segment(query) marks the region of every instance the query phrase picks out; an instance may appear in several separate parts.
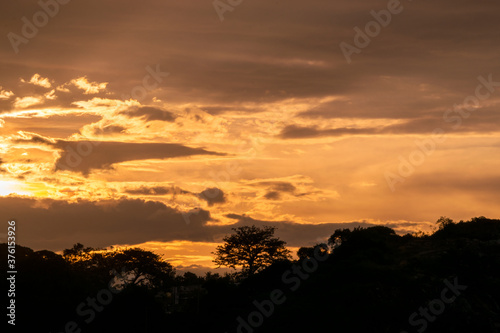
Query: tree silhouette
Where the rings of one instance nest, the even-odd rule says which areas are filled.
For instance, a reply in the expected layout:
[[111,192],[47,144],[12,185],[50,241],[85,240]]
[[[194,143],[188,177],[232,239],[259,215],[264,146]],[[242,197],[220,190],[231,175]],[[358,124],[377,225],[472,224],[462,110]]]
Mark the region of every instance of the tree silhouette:
[[95,249],[91,247],[85,247],[83,244],[79,243],[75,243],[71,249],[65,249],[63,252],[63,256],[65,260],[71,263],[73,263],[81,261],[85,261],[91,259],[93,256],[93,252],[100,249]]
[[[339,246],[344,242],[350,238],[351,234],[351,230],[346,228],[342,229],[336,229],[335,231],[328,240],[328,243],[333,249]],[[356,229],[355,227],[354,231],[358,230],[360,228]]]
[[234,269],[238,266],[242,266],[242,274],[246,276],[250,276],[275,262],[290,259],[290,252],[285,246],[286,242],[274,237],[275,227],[267,227],[261,228],[254,226],[244,226],[237,228],[232,228],[236,233],[223,238],[224,244],[216,248],[215,257],[214,261],[219,267],[226,266]]
[[328,248],[326,244],[322,243],[318,244],[314,245],[316,246],[308,247],[302,247],[297,251],[297,255],[299,258],[299,260],[301,260],[314,257],[315,251],[319,252],[321,256],[328,254]]
[[330,237],[328,240],[328,244],[333,248],[336,248],[344,244],[349,244],[378,243],[384,243],[388,239],[395,235],[395,231],[389,227],[383,226],[375,226],[366,228],[357,227],[352,230],[348,229],[336,229],[334,233]]
[[454,224],[454,221],[451,219],[444,216],[442,216],[437,220],[436,224],[439,226],[439,230],[443,230],[444,229],[448,226]]
[[110,269],[122,269],[122,278],[125,278],[125,283],[138,286],[144,286],[151,289],[160,288],[171,285],[175,277],[175,270],[170,263],[163,261],[162,257],[155,253],[138,248],[132,248],[114,252],[109,252],[107,255]]
[[71,265],[73,269],[81,273],[85,272],[85,275],[94,274],[93,279],[96,280],[98,276],[102,281],[109,281],[110,276],[118,274],[123,285],[140,286],[150,289],[157,289],[172,285],[175,277],[175,270],[170,263],[163,260],[161,256],[153,252],[144,250],[139,248],[131,248],[116,250],[106,250],[89,247],[85,247],[82,243],[77,243],[70,249],[63,250],[63,258]]

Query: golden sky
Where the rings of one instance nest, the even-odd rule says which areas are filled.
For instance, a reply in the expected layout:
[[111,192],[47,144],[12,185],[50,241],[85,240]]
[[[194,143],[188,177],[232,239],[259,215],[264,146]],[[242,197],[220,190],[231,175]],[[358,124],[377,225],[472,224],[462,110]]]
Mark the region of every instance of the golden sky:
[[17,219],[19,244],[38,249],[62,250],[77,242],[98,247],[139,245],[160,252],[175,265],[199,271],[212,266],[210,253],[232,227],[253,224],[278,226],[277,234],[293,249],[325,241],[336,228],[384,224],[401,233],[430,229],[441,215],[458,220],[483,215],[494,219],[500,216],[500,71],[498,33],[499,1],[331,1],[244,1],[225,12],[212,1],[156,0],[63,1],[45,0],[45,5],[25,0],[5,3],[1,12],[0,71],[0,220]]

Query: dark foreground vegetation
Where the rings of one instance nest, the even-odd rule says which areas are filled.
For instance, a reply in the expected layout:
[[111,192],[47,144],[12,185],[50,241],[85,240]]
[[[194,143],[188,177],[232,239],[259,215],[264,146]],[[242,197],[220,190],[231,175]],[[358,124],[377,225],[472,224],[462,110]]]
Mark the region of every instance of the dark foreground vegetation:
[[[21,332],[238,332],[439,332],[500,332],[500,221],[482,217],[456,223],[443,217],[439,221],[439,229],[431,235],[396,235],[392,229],[380,226],[365,229],[335,230],[327,245],[300,248],[298,261],[281,260],[244,275],[221,275],[210,273],[203,277],[188,273],[176,275],[173,267],[153,253],[139,249],[131,249],[112,252],[100,252],[78,244],[59,255],[49,251],[35,251],[18,245],[16,253],[18,271],[16,283],[16,331]],[[1,255],[2,267],[7,267],[7,255]],[[7,254],[7,244],[1,244],[2,254]]]

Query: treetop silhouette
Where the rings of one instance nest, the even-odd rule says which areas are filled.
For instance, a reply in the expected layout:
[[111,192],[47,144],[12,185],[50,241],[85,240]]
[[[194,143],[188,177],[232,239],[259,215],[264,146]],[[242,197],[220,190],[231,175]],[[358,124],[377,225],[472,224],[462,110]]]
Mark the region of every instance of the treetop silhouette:
[[274,237],[275,227],[270,227],[266,226],[262,228],[253,225],[251,226],[244,226],[232,229],[235,233],[223,238],[224,244],[217,247],[214,253],[215,257],[214,261],[219,267],[226,266],[235,269],[240,265],[242,268],[242,274],[245,276],[250,276],[268,266],[279,261],[290,259],[290,252],[285,246],[286,242]]

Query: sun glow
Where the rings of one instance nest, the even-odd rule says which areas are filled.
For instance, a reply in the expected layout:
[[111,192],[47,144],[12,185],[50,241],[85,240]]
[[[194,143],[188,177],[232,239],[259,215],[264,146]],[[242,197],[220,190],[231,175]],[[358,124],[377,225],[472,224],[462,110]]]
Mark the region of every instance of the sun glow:
[[0,196],[6,196],[10,194],[15,194],[26,195],[30,193],[28,192],[23,190],[23,185],[20,183],[16,181],[12,181],[0,180]]

